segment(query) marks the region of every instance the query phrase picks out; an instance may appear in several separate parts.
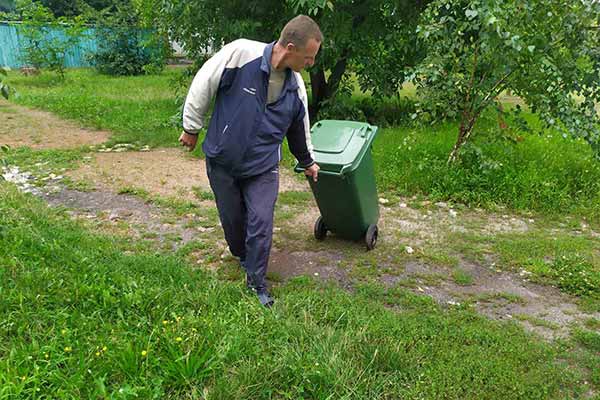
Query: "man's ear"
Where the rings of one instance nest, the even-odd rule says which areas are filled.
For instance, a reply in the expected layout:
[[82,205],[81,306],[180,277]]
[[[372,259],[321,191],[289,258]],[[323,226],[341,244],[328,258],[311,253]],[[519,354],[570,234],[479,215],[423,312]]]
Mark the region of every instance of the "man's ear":
[[286,46],[286,50],[290,52],[294,51],[295,49],[296,51],[296,46],[292,43],[288,43]]

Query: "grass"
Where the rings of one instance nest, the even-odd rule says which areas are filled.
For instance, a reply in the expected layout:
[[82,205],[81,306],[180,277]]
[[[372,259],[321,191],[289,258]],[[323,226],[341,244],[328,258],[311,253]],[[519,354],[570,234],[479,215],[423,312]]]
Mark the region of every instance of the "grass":
[[453,271],[452,276],[453,279],[456,284],[463,286],[468,286],[473,284],[473,277],[467,272],[459,268],[458,268]]
[[[0,398],[206,398],[211,399],[266,398],[516,398],[583,398],[590,387],[581,382],[587,378],[595,391],[600,390],[598,334],[578,328],[567,346],[543,343],[523,332],[516,323],[495,323],[473,313],[469,302],[443,311],[429,297],[413,295],[406,287],[437,286],[449,277],[438,274],[416,274],[387,289],[376,284],[358,284],[352,294],[302,277],[274,289],[279,302],[272,311],[263,310],[244,288],[242,274],[235,263],[226,263],[216,275],[205,271],[220,264],[212,234],[163,253],[124,237],[101,236],[91,223],[71,223],[63,212],[50,209],[0,182],[0,315]],[[583,300],[593,310],[598,308],[598,243],[589,235],[572,235],[565,231],[581,229],[582,218],[591,226],[597,225],[600,173],[585,144],[559,138],[522,133],[515,143],[496,138],[493,122],[488,115],[479,127],[473,145],[465,150],[463,163],[448,168],[444,162],[455,138],[456,124],[448,123],[425,128],[405,125],[382,129],[374,147],[377,183],[391,206],[415,194],[414,207],[421,199],[449,201],[457,211],[462,204],[540,212],[534,216],[543,231],[488,236],[459,232],[447,234],[442,245],[428,245],[418,257],[451,268],[451,278],[459,285],[471,285],[474,278],[458,267],[462,258],[478,260],[486,254],[498,253],[498,268],[529,270],[532,279],[555,286]],[[72,70],[63,85],[47,74],[28,78],[10,75],[20,94],[18,103],[46,109],[89,126],[113,130],[111,143],[160,146],[175,145],[179,130],[168,123],[176,110],[171,82],[179,74],[174,69],[153,77],[119,78],[100,76],[89,70]],[[38,151],[20,148],[3,152],[1,161],[41,176],[72,168],[89,149]],[[353,244],[328,239],[350,260],[348,275],[368,281],[375,275],[399,273],[380,266],[381,257],[394,256],[397,264],[407,255],[365,253]],[[188,225],[217,226],[216,210],[198,212],[197,204],[157,197],[134,187],[120,189],[171,210],[170,223],[187,214],[196,216]],[[276,218],[291,221],[313,197],[310,192],[285,192],[279,198]],[[278,247],[292,249],[296,242],[305,242],[310,234],[283,229]],[[518,296],[498,293],[475,296],[472,301],[523,303]],[[550,233],[556,213],[573,213],[561,234]],[[212,194],[195,187],[197,199],[212,200]],[[599,321],[589,318],[583,326],[597,331]],[[525,316],[518,317],[536,325],[544,322]],[[317,242],[312,250],[331,249]],[[294,165],[288,151],[283,162]],[[566,364],[579,366],[570,371]]]
[[[511,130],[499,130],[495,113],[485,114],[476,127],[472,144],[464,149],[461,163],[448,167],[445,162],[456,138],[458,123],[452,122],[418,127],[389,116],[410,114],[410,110],[406,98],[397,104],[393,101],[378,102],[357,93],[353,100],[366,110],[356,118],[386,122],[391,119],[398,126],[382,129],[373,147],[376,176],[380,192],[404,196],[424,195],[435,201],[441,200],[485,207],[504,205],[516,210],[535,210],[545,213],[563,214],[567,212],[585,216],[593,223],[600,220],[600,162],[594,159],[589,146],[582,142],[563,138],[546,131],[542,135],[520,131],[516,122],[507,119]],[[66,118],[75,119],[87,126],[114,131],[109,144],[120,143],[157,146],[176,146],[179,130],[171,118],[177,111],[174,89],[181,70],[170,68],[160,75],[133,77],[113,77],[100,75],[89,69],[69,70],[65,83],[61,82],[52,74],[43,73],[39,76],[25,77],[12,73],[9,82],[18,90],[19,96],[13,99],[20,104],[46,109]],[[284,145],[284,164],[291,167],[295,163],[288,149]],[[352,112],[341,109],[330,117],[352,118]],[[534,128],[540,130],[534,117],[527,115]],[[201,156],[199,148],[194,154]]]
[[18,95],[14,97],[14,101],[23,105],[44,109],[66,118],[76,120],[89,127],[111,130],[113,134],[108,144],[123,143],[130,143],[138,145],[163,146],[176,146],[180,130],[169,120],[177,111],[173,82],[179,75],[178,69],[167,69],[162,75],[129,77],[114,77],[98,74],[90,69],[70,69],[63,83],[54,74],[44,73],[34,77],[22,77],[15,72],[10,75],[10,82],[18,90]]
[[[112,237],[95,234],[29,196],[20,195],[10,185],[0,184],[0,216],[4,222],[0,230],[0,313],[4,316],[0,328],[0,398],[206,398],[210,399],[271,398],[386,398],[513,399],[578,398],[587,390],[580,373],[557,361],[569,356],[558,348],[535,340],[515,324],[492,322],[460,307],[441,311],[430,298],[415,296],[399,287],[387,290],[377,285],[361,285],[354,295],[301,277],[277,289],[278,302],[273,310],[262,309],[240,281],[218,281],[215,276],[187,264],[183,258],[146,251],[127,252],[129,244]],[[587,347],[596,349],[597,338],[580,336]],[[390,304],[396,311],[381,305]]]
[[399,127],[382,130],[373,147],[377,181],[380,189],[407,195],[422,194],[427,196],[433,201],[443,200],[490,208],[496,205],[504,205],[516,210],[534,210],[549,214],[570,212],[586,216],[591,220],[596,220],[600,214],[600,163],[593,156],[589,146],[581,142],[548,135],[522,134],[523,140],[515,143],[495,138],[494,126],[483,120],[471,145],[464,149],[461,163],[451,166],[446,165],[446,160],[456,138],[456,123],[446,123],[423,128]]
[[516,269],[522,269],[531,273],[531,279],[547,284],[555,285],[565,292],[579,297],[588,302],[588,308],[600,310],[600,255],[596,252],[598,241],[588,237],[560,234],[553,234],[545,231],[522,234],[500,235],[494,239],[494,250],[500,255],[502,264],[506,267]]

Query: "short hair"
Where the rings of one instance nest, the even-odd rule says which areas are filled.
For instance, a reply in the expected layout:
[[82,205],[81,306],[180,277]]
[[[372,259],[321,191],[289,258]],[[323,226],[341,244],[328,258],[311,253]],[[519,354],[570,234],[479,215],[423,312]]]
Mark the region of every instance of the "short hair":
[[310,39],[313,39],[322,44],[323,39],[323,35],[317,23],[311,18],[305,15],[298,15],[289,21],[282,30],[278,41],[280,45],[285,46],[290,42],[299,48],[304,48]]

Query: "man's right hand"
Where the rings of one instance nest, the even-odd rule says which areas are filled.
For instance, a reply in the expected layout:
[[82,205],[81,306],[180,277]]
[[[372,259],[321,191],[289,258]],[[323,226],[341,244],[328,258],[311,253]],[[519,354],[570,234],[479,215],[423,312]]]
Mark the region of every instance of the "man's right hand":
[[184,131],[179,138],[179,141],[181,145],[187,147],[190,152],[193,151],[197,143],[198,137],[197,135],[191,135],[187,133]]

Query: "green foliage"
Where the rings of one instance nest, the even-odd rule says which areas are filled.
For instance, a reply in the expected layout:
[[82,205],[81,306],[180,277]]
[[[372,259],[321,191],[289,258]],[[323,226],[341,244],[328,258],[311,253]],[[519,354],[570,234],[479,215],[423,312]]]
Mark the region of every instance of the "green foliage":
[[113,5],[122,3],[125,0],[79,0],[75,1],[71,0],[39,0],[43,5],[52,11],[55,16],[60,17],[72,17],[80,15],[84,15],[92,11],[99,11],[107,8]]
[[90,61],[99,72],[110,75],[134,75],[159,73],[164,67],[167,46],[154,31],[140,29],[139,19],[131,5],[125,5],[116,8],[115,12],[106,15],[101,19],[96,31],[98,42],[98,51],[89,57]]
[[424,127],[403,126],[382,130],[375,141],[373,147],[376,176],[380,189],[394,191],[404,195],[423,194],[434,200],[452,201],[475,206],[492,207],[496,204],[507,206],[514,209],[535,210],[551,213],[573,212],[577,210],[594,220],[600,216],[600,164],[596,161],[590,148],[583,142],[566,139],[548,130],[543,136],[519,131],[519,141],[515,142],[502,138],[495,125],[496,120],[485,115],[481,123],[481,132],[489,132],[475,138],[471,144],[465,147],[462,159],[449,167],[446,162],[448,153],[452,148],[458,124],[451,122]]
[[15,9],[15,2],[12,0],[0,0],[0,12],[13,12]]
[[11,89],[9,85],[6,82],[6,78],[10,69],[7,67],[0,67],[0,95],[6,99],[8,99],[10,94]]
[[576,340],[582,345],[591,350],[597,354],[600,354],[600,334],[594,332],[578,329],[580,330],[576,330],[575,335]]
[[418,14],[426,2],[409,0],[392,3],[382,0],[371,0],[358,3],[350,0],[328,1],[302,1],[290,0],[283,2],[276,0],[233,1],[225,2],[218,0],[161,0],[159,20],[164,29],[172,33],[174,39],[184,45],[189,57],[201,63],[210,51],[219,49],[223,44],[242,37],[269,42],[277,39],[285,23],[298,13],[309,13],[320,26],[325,38],[315,66],[310,69],[312,94],[310,107],[311,118],[315,119],[325,101],[333,97],[343,80],[349,73],[349,68],[356,72],[361,89],[371,90],[377,95],[394,95],[404,80],[403,66],[413,66],[420,55],[414,33]]
[[[33,66],[39,69],[44,68],[56,72],[64,79],[66,58],[69,52],[81,39],[85,31],[84,20],[80,16],[70,20],[61,17],[56,19],[51,11],[39,3],[32,0],[19,0],[17,5],[24,21],[19,27],[19,32],[25,39],[23,45],[23,62],[28,65]],[[57,29],[60,34],[54,34]]]
[[334,97],[323,102],[323,107],[320,112],[319,119],[334,119],[345,120],[366,121],[381,128],[393,126],[406,125],[410,123],[410,115],[415,112],[415,102],[405,97],[382,97],[360,96],[352,97],[338,93]]
[[566,3],[560,0],[532,0],[517,2],[510,0],[481,1],[477,0],[436,0],[427,7],[417,32],[426,51],[426,57],[414,73],[413,78],[421,95],[421,112],[431,119],[447,117],[460,119],[458,138],[448,161],[456,161],[459,150],[469,139],[482,112],[497,101],[497,96],[507,90],[521,98],[544,123],[566,135],[583,138],[596,149],[599,142],[598,116],[594,106],[600,99],[600,63],[598,17],[600,13],[600,3],[586,0]]
[[[276,290],[279,302],[268,312],[245,290],[243,282],[218,281],[216,276],[175,256],[131,250],[131,243],[111,237],[98,235],[71,221],[62,213],[5,185],[0,187],[0,264],[1,313],[4,322],[0,327],[0,389],[2,397],[27,399],[45,397],[80,398],[177,398],[246,399],[295,398],[388,398],[515,399],[576,398],[587,390],[579,373],[556,361],[570,356],[523,332],[517,325],[494,322],[463,309],[440,310],[431,299],[396,288],[358,286],[355,295],[301,277]],[[397,311],[384,307],[382,303],[398,305]]]

